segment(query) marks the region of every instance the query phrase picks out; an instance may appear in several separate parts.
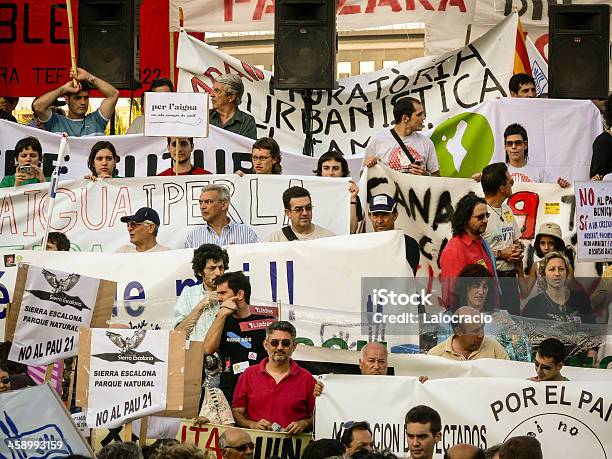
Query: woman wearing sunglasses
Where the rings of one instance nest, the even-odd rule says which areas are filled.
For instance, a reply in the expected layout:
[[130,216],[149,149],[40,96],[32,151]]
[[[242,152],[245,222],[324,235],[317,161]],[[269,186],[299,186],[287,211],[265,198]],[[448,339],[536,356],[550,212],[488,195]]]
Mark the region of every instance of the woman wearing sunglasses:
[[11,390],[11,381],[9,373],[7,368],[6,368],[4,364],[0,365],[0,392],[5,392]]

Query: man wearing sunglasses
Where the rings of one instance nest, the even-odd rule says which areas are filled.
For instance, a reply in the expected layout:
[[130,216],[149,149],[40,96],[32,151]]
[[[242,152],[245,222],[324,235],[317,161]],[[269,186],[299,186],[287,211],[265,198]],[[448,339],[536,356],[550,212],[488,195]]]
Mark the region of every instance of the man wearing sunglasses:
[[252,458],[255,446],[248,433],[242,429],[234,428],[230,428],[223,432],[219,438],[219,442],[218,444],[224,459],[250,459]]
[[129,235],[131,244],[125,245],[118,249],[116,253],[133,253],[152,252],[167,251],[169,248],[159,244],[156,239],[160,223],[160,219],[158,214],[154,209],[147,207],[141,207],[134,215],[121,217],[121,222],[127,223],[127,228]]
[[296,329],[290,322],[278,321],[267,326],[264,346],[269,356],[258,365],[249,367],[240,377],[234,395],[232,409],[234,417],[238,426],[252,429],[267,430],[281,430],[290,434],[298,434],[312,428],[313,415],[315,402],[313,391],[316,379],[308,372],[290,358],[296,347]]
[[271,234],[268,240],[270,242],[284,242],[298,240],[312,240],[325,237],[334,236],[334,233],[327,229],[319,226],[312,223],[313,211],[313,207],[309,191],[302,187],[294,186],[287,189],[283,194],[282,198],[286,216],[287,216],[291,224]]
[[442,298],[447,310],[455,306],[455,299],[453,294],[457,277],[468,264],[479,264],[487,268],[491,275],[495,276],[495,258],[490,248],[482,237],[486,230],[490,215],[486,200],[471,192],[459,200],[451,220],[453,237],[447,243],[440,256],[440,280],[442,287]]
[[11,382],[10,375],[8,369],[4,366],[5,365],[0,363],[0,392],[3,392],[11,390]]
[[532,381],[540,382],[545,381],[567,381],[569,380],[560,373],[563,366],[566,355],[565,345],[559,340],[555,338],[548,338],[541,342],[536,353],[534,361],[537,375],[528,379]]

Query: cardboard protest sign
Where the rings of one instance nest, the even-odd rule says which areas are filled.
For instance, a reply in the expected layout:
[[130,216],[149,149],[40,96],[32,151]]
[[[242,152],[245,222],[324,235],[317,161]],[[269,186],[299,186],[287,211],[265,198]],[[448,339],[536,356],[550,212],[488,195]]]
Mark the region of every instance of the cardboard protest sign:
[[167,92],[148,92],[145,98],[145,136],[152,136],[165,137],[169,136],[180,137],[208,137],[208,94],[202,94]]
[[78,454],[88,457],[93,457],[93,453],[82,437],[61,400],[49,384],[45,384],[18,390],[0,393],[0,405],[2,409],[0,416],[0,458],[24,459],[29,458],[51,458],[62,457],[72,454]]
[[577,247],[577,253],[579,261],[612,261],[612,182],[606,181],[588,181],[575,183],[578,240]]
[[[255,445],[255,449],[253,453],[253,459],[263,459],[273,456],[277,456],[283,458],[300,458],[305,448],[312,438],[312,433],[304,433],[297,435],[290,435],[280,432],[245,429],[241,429],[248,433]],[[201,449],[211,451],[217,455],[217,459],[222,459],[222,455],[218,443],[220,435],[231,426],[209,424],[199,425],[195,425],[192,419],[183,419],[176,438],[182,443],[186,443],[193,444]]]
[[79,364],[77,376],[77,405],[84,407],[87,414],[87,426],[92,427],[116,427],[128,421],[166,410],[183,410],[184,400],[185,366],[185,336],[183,332],[160,330],[126,329],[90,329],[81,332],[82,345],[79,352]]
[[[375,448],[403,456],[407,455],[408,447],[404,433],[406,413],[416,405],[427,405],[438,411],[442,419],[442,437],[435,447],[433,458],[440,459],[451,446],[461,443],[469,443],[484,449],[514,436],[527,435],[536,438],[541,444],[544,457],[577,457],[595,459],[604,459],[612,449],[612,438],[609,434],[609,421],[612,415],[612,389],[608,382],[556,382],[552,381],[536,382],[513,378],[481,378],[432,380],[422,385],[417,378],[380,376],[328,375],[323,393],[316,401],[316,438],[334,438],[342,432],[344,422],[356,419],[367,419],[372,427]],[[373,400],[377,403],[355,403],[355,400]]]
[[112,307],[116,292],[116,282],[64,271],[23,264],[19,267],[12,307],[7,325],[7,340],[12,341],[9,357],[13,361],[35,365],[45,365],[63,359],[77,355],[79,343],[79,330],[88,327],[105,327],[112,314]]

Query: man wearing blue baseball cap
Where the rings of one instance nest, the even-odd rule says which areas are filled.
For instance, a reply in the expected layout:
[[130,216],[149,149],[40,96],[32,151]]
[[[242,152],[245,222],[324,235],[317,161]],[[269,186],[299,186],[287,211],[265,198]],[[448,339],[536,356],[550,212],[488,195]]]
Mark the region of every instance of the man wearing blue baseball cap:
[[[369,216],[374,232],[395,230],[395,222],[398,217],[397,203],[392,197],[387,194],[382,193],[371,197],[369,204]],[[406,248],[406,258],[416,276],[417,269],[420,259],[420,252],[418,242],[408,235],[404,235]]]
[[116,253],[130,253],[153,252],[166,251],[170,249],[157,243],[156,237],[158,233],[158,229],[160,225],[160,219],[158,214],[154,209],[147,207],[141,207],[133,216],[125,216],[121,218],[121,222],[127,223],[127,228],[130,238],[130,243],[119,248]]

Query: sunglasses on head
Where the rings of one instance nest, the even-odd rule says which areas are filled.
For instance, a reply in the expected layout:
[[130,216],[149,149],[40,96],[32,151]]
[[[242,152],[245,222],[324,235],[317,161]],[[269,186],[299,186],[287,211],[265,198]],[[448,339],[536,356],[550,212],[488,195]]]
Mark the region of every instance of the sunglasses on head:
[[290,347],[294,341],[290,339],[281,339],[283,340],[275,339],[270,339],[272,340],[268,340],[268,341],[272,347],[278,347],[279,344],[282,344],[283,347]]
[[10,378],[6,377],[1,379],[0,378],[0,382],[5,385],[7,385],[11,383]]
[[248,449],[254,450],[255,446],[253,442],[248,442],[237,446],[233,446],[227,445],[226,448],[229,448],[234,449],[240,452],[244,452]]

